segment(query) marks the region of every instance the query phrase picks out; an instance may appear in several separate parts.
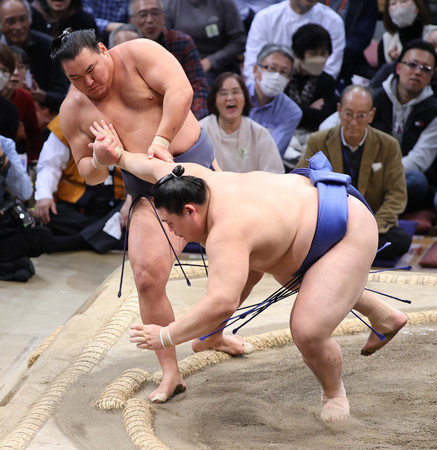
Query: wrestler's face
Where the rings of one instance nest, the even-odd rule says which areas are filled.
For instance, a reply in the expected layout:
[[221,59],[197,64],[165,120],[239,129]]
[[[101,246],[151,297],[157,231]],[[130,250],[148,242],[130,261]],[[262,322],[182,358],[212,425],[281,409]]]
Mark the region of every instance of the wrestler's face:
[[62,62],[63,69],[67,77],[77,89],[91,99],[96,100],[103,98],[108,92],[111,86],[112,80],[112,60],[107,49],[103,44],[99,43],[99,53],[89,48],[83,48],[77,57],[71,60],[67,60]]
[[172,231],[176,236],[181,237],[190,242],[196,242],[200,240],[201,236],[200,237],[197,221],[198,217],[197,210],[188,204],[184,208],[182,215],[169,213],[165,208],[160,208],[158,211],[161,220],[168,225],[170,231]]
[[220,118],[222,119],[231,121],[241,117],[245,104],[244,94],[238,81],[233,77],[228,77],[223,82],[221,87],[218,91],[216,97],[216,105]]
[[345,94],[342,101],[342,105],[338,104],[338,112],[342,125],[344,138],[348,144],[354,147],[357,146],[364,136],[366,128],[372,121],[376,110],[372,106],[372,98],[368,93],[358,88],[356,88]]
[[133,15],[129,17],[130,22],[140,29],[144,37],[156,41],[164,28],[165,22],[165,17],[158,0],[136,0],[133,5]]

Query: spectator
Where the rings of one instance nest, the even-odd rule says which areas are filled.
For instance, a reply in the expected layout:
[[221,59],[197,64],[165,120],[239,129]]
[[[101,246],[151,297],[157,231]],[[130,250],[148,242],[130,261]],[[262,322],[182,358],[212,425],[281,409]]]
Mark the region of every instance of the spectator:
[[166,0],[163,4],[168,25],[191,36],[201,57],[201,62],[210,86],[218,74],[228,71],[240,74],[240,64],[239,57],[243,54],[246,34],[236,6],[233,0]]
[[31,214],[16,200],[26,201],[32,196],[32,184],[29,176],[24,168],[15,148],[13,140],[0,136],[0,209],[2,213],[0,217],[0,280],[7,281],[17,281],[26,282],[35,272],[34,267],[29,257],[35,257],[50,250],[52,237],[50,231],[44,227],[35,224]]
[[124,24],[120,26],[114,30],[109,34],[108,43],[108,47],[111,48],[122,43],[127,41],[144,37],[141,31],[133,24],[129,23],[130,24]]
[[285,92],[302,109],[302,118],[286,152],[285,156],[287,167],[292,168],[300,158],[306,147],[306,141],[310,133],[317,130],[323,120],[335,111],[337,99],[335,88],[335,80],[325,72],[325,64],[332,52],[331,36],[322,26],[315,24],[306,24],[299,28],[292,37],[292,50],[295,57],[294,71]]
[[33,99],[39,103],[53,110],[57,110],[65,97],[68,87],[68,81],[58,65],[52,62],[50,58],[50,48],[51,38],[46,34],[30,29],[31,21],[31,11],[29,3],[25,0],[0,0],[0,21],[2,34],[0,41],[8,45],[15,45],[24,49],[29,56],[30,68],[34,79],[33,84],[30,88]]
[[15,141],[17,135],[19,120],[18,108],[6,98],[2,94],[15,70],[15,61],[12,53],[6,45],[0,43],[0,136],[6,137]]
[[383,14],[384,26],[386,30],[383,34],[378,47],[378,65],[380,66],[387,62],[392,62],[396,61],[405,45],[412,40],[417,39],[426,39],[429,33],[437,28],[435,25],[429,25],[431,22],[429,10],[423,0],[385,0]]
[[79,174],[67,142],[60,129],[58,115],[48,126],[51,132],[43,147],[37,166],[37,174],[35,184],[35,216],[39,218],[54,235],[52,252],[61,251],[93,250],[99,253],[104,253],[115,248],[122,248],[122,226],[125,220],[120,213],[123,204],[124,190],[120,169],[112,167],[105,182],[96,186],[88,186]]
[[330,162],[335,172],[345,173],[351,176],[352,183],[364,197],[374,213],[378,228],[379,237],[378,248],[382,247],[388,242],[392,243],[377,254],[378,259],[392,260],[407,252],[411,243],[411,238],[407,232],[398,226],[398,217],[404,210],[407,202],[406,183],[399,144],[397,140],[385,133],[370,127],[375,111],[371,92],[363,86],[349,86],[343,92],[340,102],[337,106],[341,124],[333,128],[317,132],[309,136],[306,151],[296,167],[305,167],[309,158],[319,151],[323,152]]
[[349,85],[353,75],[358,75],[367,79],[371,79],[375,72],[368,62],[364,55],[364,51],[369,45],[374,35],[375,28],[379,13],[378,4],[378,0],[320,0],[320,2],[329,6],[343,18],[345,25],[346,43],[343,58],[343,62],[339,78],[343,80],[343,85]]
[[2,95],[13,103],[17,107],[19,116],[19,127],[16,139],[16,147],[18,153],[27,155],[27,162],[30,163],[37,161],[42,145],[42,135],[37,116],[33,99],[30,93],[26,88],[26,76],[28,73],[28,57],[26,53],[22,48],[15,46],[11,46],[10,49],[5,45],[0,48],[0,53],[5,49],[12,52],[15,60],[15,70],[6,86],[1,92]]
[[437,140],[437,100],[434,96],[430,84],[436,65],[436,54],[432,44],[419,40],[413,40],[403,48],[396,66],[396,74],[391,74],[383,83],[381,88],[375,90],[374,103],[376,110],[373,126],[392,135],[399,141],[403,157],[402,161],[406,174],[408,199],[407,210],[412,211],[422,209],[432,205],[434,192],[437,187],[436,162],[437,148],[435,144]]
[[295,102],[286,96],[283,91],[290,79],[293,68],[293,57],[291,51],[288,47],[274,44],[267,44],[262,48],[257,57],[257,63],[254,67],[255,82],[248,80],[247,85],[252,106],[249,117],[268,129],[275,141],[282,158],[294,132],[302,117],[302,112]]
[[244,58],[244,74],[246,78],[253,77],[253,71],[252,67],[255,63],[258,52],[266,43],[274,43],[289,46],[293,35],[300,26],[310,23],[319,24],[329,31],[332,42],[333,51],[327,62],[326,72],[336,79],[341,68],[345,43],[345,37],[344,24],[339,15],[330,8],[317,2],[317,0],[289,0],[263,9],[255,16],[248,34]]
[[225,72],[217,77],[211,89],[208,99],[208,109],[211,114],[200,121],[200,125],[207,133],[213,144],[218,164],[224,171],[241,172],[246,172],[258,170],[267,171],[275,173],[283,173],[284,169],[278,149],[268,130],[248,117],[251,105],[248,91],[241,76],[231,72]]
[[92,15],[83,10],[82,0],[34,0],[31,4],[32,12],[32,21],[31,28],[54,37],[58,37],[64,29],[71,28],[74,30],[91,28],[97,30],[97,25]]
[[[395,73],[396,67],[398,61],[395,62],[383,64],[378,70],[372,79],[370,83],[370,88],[376,88],[381,87],[383,82],[387,79],[390,74]],[[437,29],[428,34],[426,41],[431,43],[433,46],[435,51],[437,52]],[[435,71],[430,84],[434,92],[434,96],[437,96],[437,74]]]
[[128,23],[128,0],[83,0],[83,9],[87,12],[95,19],[98,29],[98,33],[105,42],[111,32],[123,24]]
[[208,114],[207,107],[207,102],[209,87],[198,51],[191,37],[183,32],[165,27],[165,18],[160,0],[130,0],[129,5],[129,15],[131,23],[140,29],[144,37],[156,41],[176,57],[183,68],[189,80],[194,92],[193,100],[191,109],[197,119],[199,120]]

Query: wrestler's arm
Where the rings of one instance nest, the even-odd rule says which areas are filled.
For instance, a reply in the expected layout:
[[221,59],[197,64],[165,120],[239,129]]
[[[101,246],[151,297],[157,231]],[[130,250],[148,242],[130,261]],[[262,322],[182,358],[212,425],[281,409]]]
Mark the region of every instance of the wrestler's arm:
[[[249,253],[246,242],[241,233],[234,233],[235,229],[227,231],[223,228],[215,231],[220,234],[220,238],[210,235],[206,244],[209,266],[207,293],[191,310],[168,326],[172,343],[176,345],[209,334],[219,327],[222,322],[230,318],[240,305],[240,299],[248,278],[249,270]],[[140,327],[141,331],[137,332],[138,328],[133,324],[131,334],[131,342],[135,343],[142,348],[153,349],[157,350],[163,347],[160,339],[161,327],[157,325],[145,325]]]
[[[163,96],[163,110],[162,117],[157,130],[156,135],[166,139],[171,143],[174,138],[182,126],[190,110],[193,98],[193,91],[190,83],[183,69],[174,56],[160,45],[152,41],[140,39],[132,41],[134,44],[130,48],[138,70],[140,74],[150,87]],[[141,58],[137,57],[141,54]]]
[[88,149],[88,144],[92,142],[91,138],[83,131],[79,122],[79,116],[75,111],[74,104],[67,99],[61,106],[60,113],[60,126],[65,138],[67,139],[80,174],[88,184],[93,185],[101,183],[108,177],[108,168],[96,169],[92,163],[92,150]]

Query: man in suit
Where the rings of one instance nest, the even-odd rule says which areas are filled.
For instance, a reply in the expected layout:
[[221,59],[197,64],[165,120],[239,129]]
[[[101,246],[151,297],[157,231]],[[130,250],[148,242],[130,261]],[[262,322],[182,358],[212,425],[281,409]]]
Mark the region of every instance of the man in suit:
[[406,231],[398,226],[398,216],[404,211],[407,201],[405,173],[401,160],[402,156],[398,141],[389,135],[369,126],[375,114],[371,92],[365,87],[351,85],[344,90],[337,108],[341,122],[338,126],[314,133],[309,137],[306,150],[297,167],[306,167],[306,161],[318,151],[322,151],[327,157],[335,171],[351,175],[352,183],[364,197],[374,212],[378,227],[380,249],[387,241],[392,243],[378,253],[378,258],[387,259],[392,259],[407,252],[411,243],[411,238]]

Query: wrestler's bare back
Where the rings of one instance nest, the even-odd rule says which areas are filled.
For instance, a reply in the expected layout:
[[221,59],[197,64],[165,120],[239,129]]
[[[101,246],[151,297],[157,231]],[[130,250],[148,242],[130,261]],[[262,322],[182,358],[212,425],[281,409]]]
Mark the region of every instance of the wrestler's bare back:
[[[77,89],[73,83],[61,109],[61,127],[72,148],[76,161],[91,154],[86,144],[94,141],[94,137],[89,130],[94,121],[104,120],[108,123],[112,123],[117,131],[124,148],[132,152],[146,152],[154,137],[162,118],[163,108],[163,95],[157,91],[162,87],[160,80],[151,79],[149,84],[141,75],[141,65],[149,64],[159,58],[162,66],[167,68],[167,77],[186,76],[174,57],[167,52],[162,56],[161,50],[148,40],[141,39],[142,42],[132,46],[133,41],[115,47],[109,51],[109,68],[113,64],[110,77],[107,81],[108,87],[106,95],[98,99],[94,99],[81,87]],[[192,113],[188,111],[186,118],[179,131],[172,141],[169,149],[170,153],[176,155],[185,151],[193,145],[199,137],[200,129],[199,125]],[[138,58],[141,53],[147,52],[147,58]],[[157,90],[152,89],[152,84]]]
[[[250,255],[249,266],[251,270],[269,273],[286,282],[300,267],[310,248],[317,224],[318,204],[318,192],[308,178],[295,174],[280,175],[258,172],[243,174],[204,172],[204,178],[208,185],[211,195],[208,219],[208,227],[211,231],[208,235],[205,243],[209,258],[213,256],[208,249],[211,245],[211,240],[216,239],[231,246],[244,242]],[[348,196],[349,210],[348,231],[349,239],[363,239],[360,230],[364,232],[367,219],[376,235],[376,223],[365,206],[353,196]],[[269,214],[265,214],[266,208],[257,208],[257,205],[268,205]],[[229,217],[239,218],[229,226]],[[212,243],[212,248],[220,252],[220,248]]]

